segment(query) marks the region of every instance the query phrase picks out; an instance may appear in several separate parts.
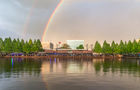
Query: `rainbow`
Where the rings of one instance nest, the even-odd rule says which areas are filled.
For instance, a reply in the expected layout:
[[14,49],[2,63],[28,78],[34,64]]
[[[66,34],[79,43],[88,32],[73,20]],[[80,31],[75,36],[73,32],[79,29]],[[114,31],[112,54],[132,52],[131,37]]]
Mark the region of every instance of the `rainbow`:
[[46,25],[46,27],[43,33],[41,41],[43,42],[45,38],[45,36],[50,24],[57,11],[63,3],[64,1],[65,0],[60,0],[60,1],[55,9],[51,15]]
[[24,24],[23,31],[23,35],[22,35],[24,38],[28,29],[28,26],[30,22],[31,17],[33,14],[34,9],[36,5],[38,2],[38,0],[35,0],[33,3],[28,15],[27,14],[26,20]]

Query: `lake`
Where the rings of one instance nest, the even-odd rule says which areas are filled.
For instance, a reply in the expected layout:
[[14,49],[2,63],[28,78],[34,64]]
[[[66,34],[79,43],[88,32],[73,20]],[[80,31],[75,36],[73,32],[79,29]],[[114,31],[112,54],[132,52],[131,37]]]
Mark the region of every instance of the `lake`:
[[140,60],[133,59],[121,60],[96,59],[89,59],[59,58],[37,59],[33,59],[25,58],[27,59],[21,58],[0,58],[0,90],[140,90]]

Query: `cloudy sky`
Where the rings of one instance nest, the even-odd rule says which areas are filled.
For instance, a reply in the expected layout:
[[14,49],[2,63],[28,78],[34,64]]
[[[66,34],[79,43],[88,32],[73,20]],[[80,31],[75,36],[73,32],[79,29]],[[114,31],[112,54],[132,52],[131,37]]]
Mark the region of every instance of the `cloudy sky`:
[[[87,42],[94,42],[97,40],[101,42],[104,40],[110,41],[114,40],[117,42],[121,40],[131,40],[135,39],[140,38],[140,0],[64,0],[63,4],[61,6],[57,11],[50,25],[46,34],[45,40],[55,42],[69,40],[73,39],[84,40]],[[30,38],[36,39],[37,38],[41,39],[42,35],[50,16],[59,2],[61,1],[59,0],[0,0],[0,37],[24,38],[26,40]]]

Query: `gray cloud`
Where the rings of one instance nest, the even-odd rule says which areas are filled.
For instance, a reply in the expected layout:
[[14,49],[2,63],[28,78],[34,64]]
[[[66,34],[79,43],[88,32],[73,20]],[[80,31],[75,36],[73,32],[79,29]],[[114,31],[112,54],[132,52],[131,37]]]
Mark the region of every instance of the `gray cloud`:
[[[135,38],[139,38],[140,36],[140,30],[139,32],[140,26],[140,16],[139,18],[140,12],[140,3],[132,2],[134,3],[132,3],[128,1],[116,3],[117,2],[109,2],[109,0],[105,2],[93,2],[93,3],[85,1],[83,2],[75,3],[71,4],[67,3],[61,8],[53,20],[46,35],[46,40],[57,41],[61,40],[64,41],[68,39],[82,39],[86,41],[87,42],[94,42],[97,40],[103,42],[103,40],[107,40],[110,41],[114,40],[118,42],[122,39],[123,40],[132,40]],[[100,1],[102,0],[98,0]]]
[[[60,9],[57,12],[54,17],[46,34],[46,41],[53,41],[55,42],[60,41],[64,41],[68,39],[83,39],[87,41],[88,42],[94,42],[97,40],[101,41],[105,40],[105,39],[109,41],[114,40],[118,42],[119,42],[120,39],[125,40],[133,39],[135,38],[139,38],[140,36],[140,4],[140,0],[64,0],[64,2]],[[0,0],[0,11],[4,13],[0,13],[0,32],[2,37],[7,36],[17,37],[22,36],[25,24],[25,23],[29,23],[27,25],[27,29],[25,37],[25,39],[34,38],[41,38],[42,35],[47,22],[51,14],[59,2],[59,0]],[[9,32],[7,35],[5,33]],[[31,8],[34,7],[33,9]],[[31,17],[30,15],[31,12]]]

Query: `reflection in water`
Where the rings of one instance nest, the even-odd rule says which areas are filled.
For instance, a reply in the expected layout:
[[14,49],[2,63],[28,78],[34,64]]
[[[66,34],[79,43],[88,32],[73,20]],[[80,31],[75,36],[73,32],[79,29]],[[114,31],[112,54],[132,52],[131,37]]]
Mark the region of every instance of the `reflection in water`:
[[[33,90],[38,90],[38,88],[42,90],[65,90],[69,87],[69,90],[84,90],[88,88],[90,90],[97,89],[95,90],[100,90],[104,89],[105,86],[107,88],[104,90],[106,90],[118,87],[121,89],[115,89],[117,90],[124,89],[129,90],[133,89],[128,86],[132,84],[134,89],[138,90],[140,87],[138,83],[140,83],[140,60],[116,60],[96,59],[78,59],[58,58],[38,59],[33,59],[13,58],[0,58],[0,83],[4,83],[5,84],[0,84],[0,87],[3,87],[3,90],[8,90],[12,87],[18,86],[27,87],[22,89],[23,90],[30,90],[35,89]],[[9,88],[6,86],[9,82],[13,82],[9,84]],[[16,89],[14,88],[10,90],[18,90],[18,88]],[[80,89],[78,88],[81,87]]]
[[110,72],[115,73],[115,72],[131,74],[135,74],[139,75],[140,73],[140,61],[138,60],[107,60],[101,59],[85,60],[73,60],[67,59],[69,60],[57,59],[55,58],[54,60],[50,59],[50,62],[46,61],[43,61],[42,66],[42,74],[62,72],[65,73],[97,73],[95,74],[100,73],[105,73]]
[[9,78],[13,76],[13,74],[15,78],[21,76],[21,75],[24,76],[25,74],[32,75],[32,74],[35,75],[39,75],[41,71],[40,70],[41,66],[41,62],[37,60],[36,62],[36,60],[28,59],[23,59],[23,60],[19,58],[13,59],[14,58],[9,59],[11,58],[1,58],[0,61],[0,77],[3,78]]
[[16,73],[17,75],[21,75],[17,73],[20,73],[37,74],[39,75],[41,71],[41,74],[58,73],[96,73],[94,74],[103,73],[112,72],[112,74],[116,72],[129,74],[138,75],[140,74],[140,61],[138,60],[108,60],[100,59],[82,60],[64,59],[60,59],[58,58],[41,60],[41,59],[36,60],[32,59],[28,59],[14,58],[16,59],[11,58],[11,64],[9,58],[4,58],[0,60],[0,75],[4,74],[9,75],[8,77],[10,77],[11,74],[12,76],[12,73]]
[[13,58],[11,58],[11,61],[12,69],[14,64]]

